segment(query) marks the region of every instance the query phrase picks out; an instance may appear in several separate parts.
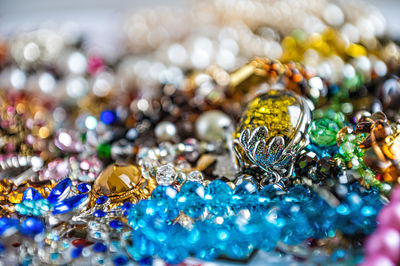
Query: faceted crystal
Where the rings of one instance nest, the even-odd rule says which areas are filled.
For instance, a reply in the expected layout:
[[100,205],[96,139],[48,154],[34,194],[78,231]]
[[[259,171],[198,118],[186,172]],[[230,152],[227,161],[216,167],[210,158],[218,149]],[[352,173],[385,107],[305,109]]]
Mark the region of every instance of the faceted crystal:
[[66,178],[58,183],[51,191],[48,196],[47,199],[50,203],[54,203],[58,201],[60,201],[64,199],[68,196],[69,193],[71,188],[72,182],[69,178]]
[[127,192],[137,186],[142,184],[145,180],[142,176],[139,170],[136,166],[129,164],[120,164],[116,163],[109,166],[100,173],[95,182],[92,189],[96,192],[100,192],[104,195],[109,196],[113,194],[118,194],[122,193]]
[[26,189],[23,194],[23,201],[28,200],[34,200],[34,201],[38,200],[43,199],[42,195],[35,189],[31,187],[30,187]]
[[166,186],[172,184],[174,181],[175,176],[176,178],[176,172],[172,164],[166,164],[168,165],[164,165],[158,168],[156,175],[156,180],[159,185],[163,185]]
[[56,215],[57,214],[63,214],[68,212],[76,208],[80,208],[87,204],[89,202],[89,198],[88,194],[79,194],[62,201],[55,204],[52,214]]
[[187,182],[182,185],[178,198],[178,205],[184,213],[192,218],[197,218],[202,215],[205,209],[205,190],[203,186],[199,183],[195,182]]
[[204,180],[203,174],[200,171],[196,170],[191,172],[187,175],[187,181],[190,181],[202,183]]
[[340,130],[338,124],[334,121],[330,119],[326,118],[322,118],[322,119],[315,120],[311,123],[310,132],[310,137],[312,141],[316,144],[320,146],[329,146],[336,145],[336,139],[337,135]]
[[205,199],[207,204],[207,208],[209,212],[215,215],[222,216],[227,215],[231,209],[230,206],[232,199],[233,190],[224,182],[220,180],[213,181],[207,186]]

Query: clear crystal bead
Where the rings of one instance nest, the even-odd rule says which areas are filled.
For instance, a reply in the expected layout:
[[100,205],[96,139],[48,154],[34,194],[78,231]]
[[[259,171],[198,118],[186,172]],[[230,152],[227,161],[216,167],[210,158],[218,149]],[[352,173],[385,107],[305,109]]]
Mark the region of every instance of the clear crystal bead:
[[176,175],[176,172],[172,164],[166,164],[168,165],[164,165],[158,168],[156,175],[156,180],[159,185],[169,185],[173,183]]
[[196,170],[195,170],[191,172],[187,175],[187,181],[191,181],[196,182],[203,183],[204,179],[203,175],[200,171]]
[[148,179],[152,178],[151,171],[152,173],[153,168],[157,167],[159,164],[157,160],[154,160],[146,157],[140,160],[139,159],[139,163],[142,175],[144,178]]

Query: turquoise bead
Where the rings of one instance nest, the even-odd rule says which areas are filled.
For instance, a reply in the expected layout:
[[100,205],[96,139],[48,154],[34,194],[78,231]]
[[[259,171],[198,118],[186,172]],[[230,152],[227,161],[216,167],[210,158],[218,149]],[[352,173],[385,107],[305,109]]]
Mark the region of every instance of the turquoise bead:
[[256,185],[250,182],[246,181],[245,181],[238,185],[235,189],[233,195],[232,203],[232,207],[235,212],[239,212],[242,209],[248,209],[253,211],[258,205],[258,191]]
[[205,199],[205,188],[199,183],[190,181],[183,184],[179,192],[178,201],[178,207],[187,215],[192,218],[197,218],[203,214],[205,209],[206,204]]
[[220,180],[217,180],[210,182],[206,188],[206,192],[205,199],[207,210],[212,214],[218,216],[224,216],[229,214],[231,210],[231,203],[232,199],[233,191],[226,183]]

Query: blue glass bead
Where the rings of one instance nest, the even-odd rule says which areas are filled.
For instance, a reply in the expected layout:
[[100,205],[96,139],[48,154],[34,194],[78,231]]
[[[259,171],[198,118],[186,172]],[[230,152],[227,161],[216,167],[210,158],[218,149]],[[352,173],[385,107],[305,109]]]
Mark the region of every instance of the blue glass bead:
[[150,240],[139,230],[132,233],[132,246],[127,246],[126,248],[129,253],[133,258],[136,262],[144,258],[151,257],[155,255],[156,253],[156,247],[155,243]]
[[107,246],[104,244],[100,242],[98,242],[94,244],[93,247],[93,251],[99,253],[105,252],[107,250]]
[[118,229],[123,227],[124,225],[124,223],[117,219],[115,219],[109,222],[110,227],[115,228],[113,229]]
[[68,195],[71,189],[72,183],[72,181],[68,178],[66,178],[58,183],[50,192],[47,198],[47,200],[51,203],[55,203],[64,200]]
[[211,182],[210,182],[206,188],[206,193],[205,198],[206,206],[209,212],[217,216],[224,216],[229,213],[231,209],[230,207],[232,199],[233,192],[231,188],[224,182],[220,180],[216,180]]
[[57,202],[53,209],[52,214],[63,214],[68,212],[76,208],[80,208],[86,205],[89,201],[89,195],[87,194],[79,194],[60,202]]
[[217,248],[215,237],[215,232],[211,226],[208,226],[207,220],[203,222],[200,221],[195,223],[193,228],[188,232],[187,240],[190,248],[190,252],[196,257],[202,260],[208,261],[212,261],[216,259],[220,254]]
[[336,223],[337,215],[335,209],[328,205],[322,198],[315,194],[314,194],[311,200],[303,204],[303,209],[314,232],[313,237],[320,239],[328,237],[332,237],[335,235],[336,227]]
[[122,210],[129,210],[135,205],[133,203],[129,202],[125,202],[121,207]]
[[246,181],[245,181],[235,187],[232,203],[233,210],[236,212],[240,211],[242,209],[248,209],[252,211],[258,206],[258,191],[256,185],[250,182]]
[[153,258],[151,257],[145,257],[147,258],[140,259],[138,262],[140,266],[152,266],[153,264]]
[[178,205],[180,209],[187,215],[192,218],[197,218],[202,215],[205,209],[205,199],[204,201],[205,193],[205,188],[199,183],[190,181],[183,184],[179,192],[178,201]]
[[40,220],[36,218],[30,217],[31,218],[27,218],[20,226],[19,231],[23,234],[28,236],[32,236],[32,237],[44,231],[44,224]]
[[282,200],[285,202],[304,202],[310,200],[311,196],[311,193],[309,189],[304,188],[304,187],[299,185],[295,185],[295,186],[289,188],[286,194],[284,195]]
[[258,215],[255,219],[256,223],[258,223],[261,229],[260,233],[257,237],[261,238],[258,245],[261,250],[268,251],[273,250],[276,246],[277,243],[280,239],[281,235],[281,231],[282,221],[278,221],[278,215],[276,214],[276,210],[272,209],[267,212],[263,212]]
[[151,198],[160,200],[168,198],[171,199],[175,199],[177,195],[177,193],[176,189],[170,186],[157,186],[153,191],[151,195]]
[[334,84],[329,86],[328,87],[328,91],[330,95],[335,95],[340,91],[340,87],[338,85]]
[[22,201],[29,201],[43,199],[43,196],[35,189],[31,187],[29,187],[24,191]]
[[50,258],[50,259],[54,261],[58,259],[60,256],[60,254],[58,253],[51,253]]
[[100,119],[104,124],[109,125],[115,122],[116,120],[116,116],[114,112],[109,110],[104,110],[100,115]]
[[351,192],[346,196],[346,200],[345,201],[352,211],[354,211],[358,210],[362,207],[363,203],[363,202],[360,196],[355,192]]
[[108,199],[108,197],[103,195],[104,196],[100,196],[96,201],[96,204],[104,204]]
[[176,200],[177,191],[173,188],[169,186],[158,186],[153,192],[151,196],[152,200],[153,198],[157,204],[157,211],[158,217],[159,217],[164,220],[170,220],[168,221],[175,219],[179,214],[179,209],[177,206],[177,198]]
[[74,248],[71,252],[71,257],[74,258],[79,258],[81,256],[82,252],[82,248]]
[[0,217],[0,236],[4,235],[2,234],[7,234],[8,232],[12,232],[17,229],[17,228],[19,224],[19,220],[14,218],[12,218]]
[[283,194],[284,194],[283,190],[279,187],[275,185],[268,185],[264,187],[259,191],[259,196],[258,200],[259,202],[259,206],[263,208],[263,209],[267,209],[274,203],[280,202]]
[[82,183],[77,186],[77,190],[81,193],[86,193],[90,191],[91,190],[91,186],[87,183]]
[[100,218],[106,216],[106,212],[102,211],[104,210],[99,209],[97,210],[93,213],[94,218],[95,217],[96,217]]
[[166,236],[166,232],[165,232],[167,224],[163,219],[160,219],[160,215],[158,212],[159,208],[158,206],[158,202],[153,200],[142,200],[131,209],[129,213],[129,225],[135,230],[140,230],[144,234],[151,240],[156,241],[164,241]]
[[243,210],[236,216],[232,216],[230,220],[227,221],[232,237],[232,241],[225,248],[223,252],[231,258],[238,259],[244,259],[248,257],[253,251],[256,246],[258,246],[260,239],[259,239],[261,228],[259,224],[254,222],[255,221],[252,214],[250,214],[248,210]]
[[168,226],[166,233],[165,244],[159,246],[158,254],[160,258],[161,258],[170,264],[176,264],[182,262],[185,258],[189,256],[189,248],[185,240],[187,236],[187,230],[177,224]]
[[0,254],[1,254],[5,251],[5,247],[1,244],[0,245]]
[[120,255],[119,256],[115,256],[113,259],[113,263],[117,266],[122,265],[126,265],[128,262],[128,260],[126,256]]
[[297,203],[289,203],[291,202],[285,204],[281,204],[280,213],[284,218],[286,220],[285,225],[282,229],[282,233],[281,238],[282,242],[289,245],[295,245],[300,243],[306,239],[312,236],[314,232],[313,231],[304,212],[302,210],[301,206]]

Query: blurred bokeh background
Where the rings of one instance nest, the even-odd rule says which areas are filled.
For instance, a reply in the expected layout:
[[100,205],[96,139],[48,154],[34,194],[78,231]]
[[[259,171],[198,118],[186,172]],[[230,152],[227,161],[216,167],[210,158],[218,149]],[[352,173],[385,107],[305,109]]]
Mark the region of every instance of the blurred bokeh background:
[[[56,23],[72,22],[77,25],[87,38],[91,47],[101,50],[102,54],[113,51],[120,40],[122,33],[120,26],[129,13],[141,8],[152,8],[160,6],[176,7],[179,8],[190,6],[192,2],[189,0],[172,0],[168,1],[156,0],[142,1],[144,0],[117,0],[113,1],[103,0],[71,0],[65,1],[43,0],[30,1],[20,0],[0,0],[0,34],[8,34],[22,30],[35,28],[44,24],[50,25]],[[400,40],[400,17],[398,14],[400,10],[400,0],[365,0],[375,6],[382,12],[388,23],[388,31],[391,36]]]

